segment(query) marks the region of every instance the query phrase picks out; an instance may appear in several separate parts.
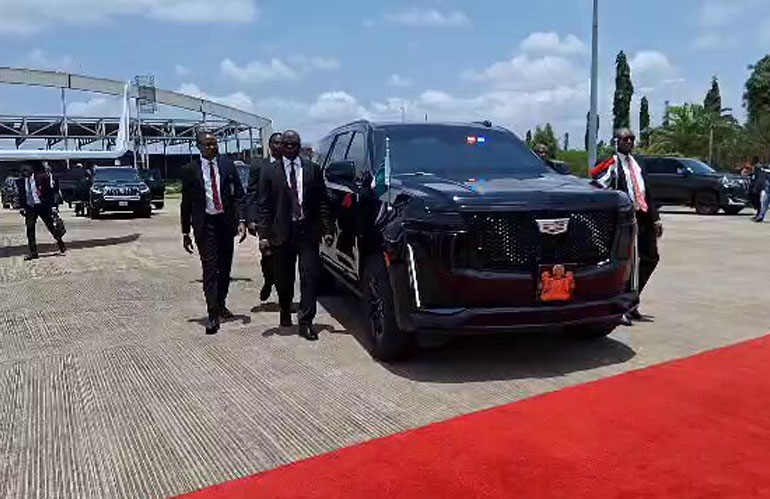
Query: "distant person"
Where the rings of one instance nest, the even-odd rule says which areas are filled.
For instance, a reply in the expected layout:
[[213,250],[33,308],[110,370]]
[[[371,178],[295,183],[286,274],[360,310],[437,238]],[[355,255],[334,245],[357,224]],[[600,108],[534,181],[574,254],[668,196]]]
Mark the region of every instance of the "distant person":
[[752,186],[752,192],[757,199],[758,203],[757,214],[751,219],[757,223],[763,223],[769,207],[770,205],[770,179],[760,163],[759,158],[755,158],[753,167],[754,171],[754,180]]
[[[251,163],[247,193],[247,219],[249,231],[253,235],[257,235],[257,228],[260,174],[265,171],[281,159],[282,133],[276,132],[271,135],[268,142],[270,154],[270,158],[254,157]],[[261,253],[261,268],[263,276],[263,284],[260,294],[260,301],[264,302],[268,300],[275,284],[275,260],[271,248],[265,248]]]
[[534,148],[534,152],[542,159],[545,164],[558,173],[563,175],[567,175],[571,174],[569,167],[565,164],[561,162],[555,161],[552,156],[550,150],[546,145],[542,143],[538,143]]
[[[637,243],[639,268],[639,278],[638,289],[640,296],[658,264],[659,258],[657,239],[663,236],[663,227],[652,195],[646,172],[632,155],[635,143],[635,137],[631,129],[623,128],[616,132],[617,148],[616,155],[592,169],[591,174],[594,180],[604,187],[625,192],[630,198],[634,205],[638,227]],[[642,320],[643,317],[637,306],[622,319],[624,325],[630,325],[632,320]]]
[[539,143],[534,147],[534,151],[544,162],[550,162],[552,160],[549,148],[543,143]]
[[312,324],[316,314],[316,288],[321,264],[319,250],[319,244],[323,236],[325,244],[331,244],[333,227],[326,195],[326,188],[322,170],[318,164],[300,158],[301,139],[296,131],[286,131],[282,137],[281,160],[271,164],[260,174],[258,228],[261,250],[271,249],[275,255],[276,272],[280,311],[280,327],[292,327],[291,308],[293,302],[297,260],[299,264],[301,298],[298,317],[300,336],[314,342],[319,337]]
[[212,133],[201,133],[196,137],[200,156],[182,168],[181,175],[182,186],[181,223],[184,250],[192,255],[194,249],[190,232],[192,228],[202,265],[203,288],[207,306],[206,334],[216,334],[220,328],[220,320],[233,319],[233,313],[227,308],[226,303],[229,290],[234,249],[234,238],[239,234],[241,243],[247,236],[245,221],[245,194],[237,171],[231,160],[219,155],[218,140]]
[[61,254],[66,254],[66,247],[62,235],[58,234],[54,222],[56,206],[56,200],[50,177],[45,171],[41,163],[34,166],[26,165],[22,166],[22,177],[17,182],[18,201],[21,215],[25,217],[26,228],[29,252],[25,258],[28,262],[39,258],[36,236],[36,225],[38,218],[42,219],[48,230],[54,238]]

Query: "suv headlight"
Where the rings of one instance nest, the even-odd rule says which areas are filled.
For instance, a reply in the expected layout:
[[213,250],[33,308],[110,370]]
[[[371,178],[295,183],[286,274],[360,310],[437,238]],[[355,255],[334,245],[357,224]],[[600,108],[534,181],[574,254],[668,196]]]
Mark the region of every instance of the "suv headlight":
[[93,186],[91,188],[91,193],[98,195],[102,195],[103,194],[103,190],[101,187]]
[[145,184],[144,184],[139,187],[139,189],[140,193],[145,194],[149,193],[150,191],[150,187]]

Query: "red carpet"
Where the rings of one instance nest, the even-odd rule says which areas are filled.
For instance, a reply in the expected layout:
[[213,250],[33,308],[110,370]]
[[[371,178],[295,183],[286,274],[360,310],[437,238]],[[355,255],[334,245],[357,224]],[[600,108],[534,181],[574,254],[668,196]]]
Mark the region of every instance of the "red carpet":
[[271,471],[189,494],[184,499],[246,498],[400,498],[573,498],[747,498],[770,497],[770,336],[758,340],[530,399],[348,448]]

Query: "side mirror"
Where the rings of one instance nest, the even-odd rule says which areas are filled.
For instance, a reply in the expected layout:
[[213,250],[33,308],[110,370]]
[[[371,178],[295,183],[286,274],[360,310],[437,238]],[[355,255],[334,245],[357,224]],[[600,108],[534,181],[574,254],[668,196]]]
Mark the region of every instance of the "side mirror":
[[330,182],[342,185],[350,188],[354,187],[356,176],[355,162],[351,161],[336,161],[329,164],[326,169],[326,179]]

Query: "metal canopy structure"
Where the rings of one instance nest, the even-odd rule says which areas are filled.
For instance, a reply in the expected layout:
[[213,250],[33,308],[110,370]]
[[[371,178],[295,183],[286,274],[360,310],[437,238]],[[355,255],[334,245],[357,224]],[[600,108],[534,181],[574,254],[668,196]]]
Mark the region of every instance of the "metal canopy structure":
[[[114,117],[92,117],[84,118],[66,116],[66,90],[85,91],[117,96],[124,95],[126,81],[106,79],[60,72],[20,68],[0,67],[0,83],[19,85],[59,88],[62,94],[62,116],[0,116],[0,139],[12,139],[17,149],[21,148],[28,140],[42,139],[47,150],[63,143],[65,148],[71,139],[78,149],[101,146],[102,150],[114,146],[118,128],[119,119]],[[254,149],[255,143],[264,143],[272,131],[272,122],[267,118],[235,108],[201,98],[161,89],[152,88],[152,97],[156,103],[201,114],[200,120],[140,116],[139,112],[131,118],[130,135],[139,149],[155,144],[161,144],[165,153],[166,147],[185,144],[194,145],[196,131],[203,128],[216,134],[224,144],[225,152],[228,144],[234,142],[237,150],[241,150],[241,140],[249,144],[249,149]],[[130,86],[129,96],[135,103],[135,109],[140,110],[146,102],[147,88],[135,84]]]

